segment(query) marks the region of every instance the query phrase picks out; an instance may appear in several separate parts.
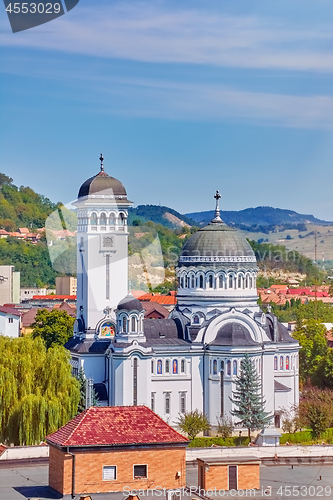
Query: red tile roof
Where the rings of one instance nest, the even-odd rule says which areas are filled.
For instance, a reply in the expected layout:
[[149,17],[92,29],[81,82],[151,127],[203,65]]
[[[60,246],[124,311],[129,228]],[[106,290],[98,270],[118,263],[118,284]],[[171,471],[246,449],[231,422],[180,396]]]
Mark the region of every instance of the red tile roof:
[[162,418],[155,414],[152,410],[145,406],[115,406],[113,407],[91,407],[81,413],[59,430],[46,437],[47,443],[62,446],[100,446],[142,444],[175,443],[185,443],[189,441],[165,422]]
[[8,447],[2,444],[0,444],[0,457],[3,453],[7,448]]
[[163,305],[175,305],[177,304],[177,300],[175,296],[167,295],[153,294],[147,293],[147,294],[140,296],[139,299],[141,301],[151,301],[156,302]]
[[24,313],[19,312],[19,311],[12,307],[0,306],[0,312],[4,312],[3,313],[12,315],[20,317]]

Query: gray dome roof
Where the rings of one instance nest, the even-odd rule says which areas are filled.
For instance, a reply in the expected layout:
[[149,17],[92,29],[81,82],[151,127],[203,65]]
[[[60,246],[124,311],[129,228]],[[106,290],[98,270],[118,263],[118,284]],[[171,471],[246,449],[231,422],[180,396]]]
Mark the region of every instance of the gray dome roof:
[[[200,229],[188,239],[183,248],[179,260],[180,264],[195,262],[195,257],[200,262],[205,263],[205,259],[209,263],[214,262],[214,258],[220,258],[227,263],[229,257],[231,262],[238,262],[237,257],[242,257],[246,259],[240,259],[241,262],[256,262],[255,255],[248,241],[236,230],[228,226],[223,221],[213,221],[206,226]],[[219,259],[215,259],[217,262]]]
[[243,325],[233,322],[229,322],[223,326],[219,329],[215,338],[211,345],[232,346],[238,346],[253,345],[257,343],[252,339],[250,334],[247,329]]
[[144,309],[140,301],[133,296],[134,295],[129,294],[119,302],[117,309],[118,311],[123,310],[131,311],[135,310],[140,311],[144,310]]
[[103,195],[112,195],[116,197],[127,198],[127,194],[125,189],[122,183],[118,180],[110,176],[103,171],[100,171],[98,174],[90,178],[83,183],[79,191],[78,198],[96,194],[103,191]]

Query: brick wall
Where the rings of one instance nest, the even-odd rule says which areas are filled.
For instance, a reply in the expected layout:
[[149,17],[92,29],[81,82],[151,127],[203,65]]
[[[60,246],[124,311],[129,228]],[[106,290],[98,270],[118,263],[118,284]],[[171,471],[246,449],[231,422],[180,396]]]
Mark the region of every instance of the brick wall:
[[[209,468],[201,463],[199,461],[198,468],[198,484],[206,491],[211,489],[224,490],[228,490],[228,464],[209,465]],[[260,485],[260,472],[259,464],[239,464],[237,473],[238,481],[238,489],[259,489]],[[203,484],[201,484],[200,477],[201,472],[199,468],[204,467]]]
[[[158,449],[145,449],[123,450],[107,452],[100,451],[92,452],[75,452],[75,494],[86,493],[113,492],[122,492],[126,486],[131,490],[146,489],[159,487],[168,489],[179,488],[186,485],[186,471],[185,448],[162,448]],[[72,457],[50,446],[50,455],[49,470],[50,486],[63,494],[70,494],[72,486]],[[148,464],[148,479],[133,479],[133,464],[140,465]],[[117,480],[105,481],[102,478],[103,466],[113,466],[117,466]],[[181,474],[180,478],[176,477],[178,470]]]

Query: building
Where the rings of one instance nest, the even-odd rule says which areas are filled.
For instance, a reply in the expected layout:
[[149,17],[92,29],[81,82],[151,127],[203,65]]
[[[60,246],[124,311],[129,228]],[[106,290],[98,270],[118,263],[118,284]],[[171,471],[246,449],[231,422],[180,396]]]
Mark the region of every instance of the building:
[[276,424],[280,423],[281,408],[289,408],[298,403],[298,355],[299,345],[271,312],[264,313],[257,304],[256,276],[258,270],[254,253],[248,242],[240,233],[226,225],[220,218],[218,191],[215,196],[216,202],[215,217],[207,226],[201,228],[186,241],[177,265],[178,288],[174,307],[167,319],[144,319],[145,311],[140,301],[128,293],[127,246],[128,229],[127,225],[128,207],[133,203],[128,200],[125,188],[119,181],[107,175],[102,165],[99,173],[82,184],[76,204],[78,215],[78,269],[77,318],[74,328],[74,335],[65,346],[71,351],[73,370],[83,368],[87,377],[105,386],[105,399],[99,404],[110,405],[147,405],[168,422],[174,424],[180,413],[197,409],[206,413],[213,427],[219,414],[229,415],[232,408],[231,398],[244,354],[249,352],[262,383],[262,393],[266,402],[265,410],[274,415]]
[[[199,489],[215,491],[218,490],[242,490],[247,493],[251,490],[260,489],[260,461],[254,456],[248,456],[241,457],[207,458],[197,459],[198,465],[198,483]],[[255,497],[255,492],[251,492],[253,493]]]
[[8,303],[20,303],[20,273],[14,271],[14,266],[10,265],[0,265],[0,305]]
[[181,488],[186,485],[186,460],[185,449],[189,441],[177,432],[146,406],[124,407],[90,407],[56,432],[47,436],[46,440],[50,447],[49,460],[49,486],[63,495],[72,494],[73,499],[76,494],[91,493],[120,492],[124,495],[132,490],[145,490],[158,487],[169,489]]
[[45,296],[45,295],[54,293],[57,291],[54,289],[43,288],[31,287],[23,287],[25,288],[20,288],[20,302],[24,302],[25,301],[33,298],[33,296],[37,295],[41,295]]
[[21,328],[21,319],[22,313],[11,307],[0,306],[0,335],[9,337],[16,338],[20,336]]
[[75,277],[71,276],[66,276],[64,277],[56,277],[56,294],[59,295],[76,295],[77,293],[77,280]]

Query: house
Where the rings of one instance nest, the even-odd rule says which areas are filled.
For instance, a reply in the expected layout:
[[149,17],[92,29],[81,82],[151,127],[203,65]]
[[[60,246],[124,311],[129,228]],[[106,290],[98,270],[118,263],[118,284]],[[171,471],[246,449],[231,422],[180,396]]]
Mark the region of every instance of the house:
[[70,494],[75,495],[85,493],[125,492],[136,489],[145,490],[157,487],[169,489],[181,488],[186,485],[186,458],[185,449],[188,443],[187,439],[171,427],[161,418],[146,406],[115,406],[113,407],[90,407],[57,431],[45,438],[50,447],[49,462],[49,486],[63,495]]
[[227,490],[243,490],[243,492],[255,489],[259,489],[260,485],[260,461],[254,456],[245,456],[241,457],[233,457],[197,459],[198,465],[198,487],[206,491]]
[[11,307],[0,306],[0,335],[16,338],[20,336],[21,324],[21,319],[22,313]]

